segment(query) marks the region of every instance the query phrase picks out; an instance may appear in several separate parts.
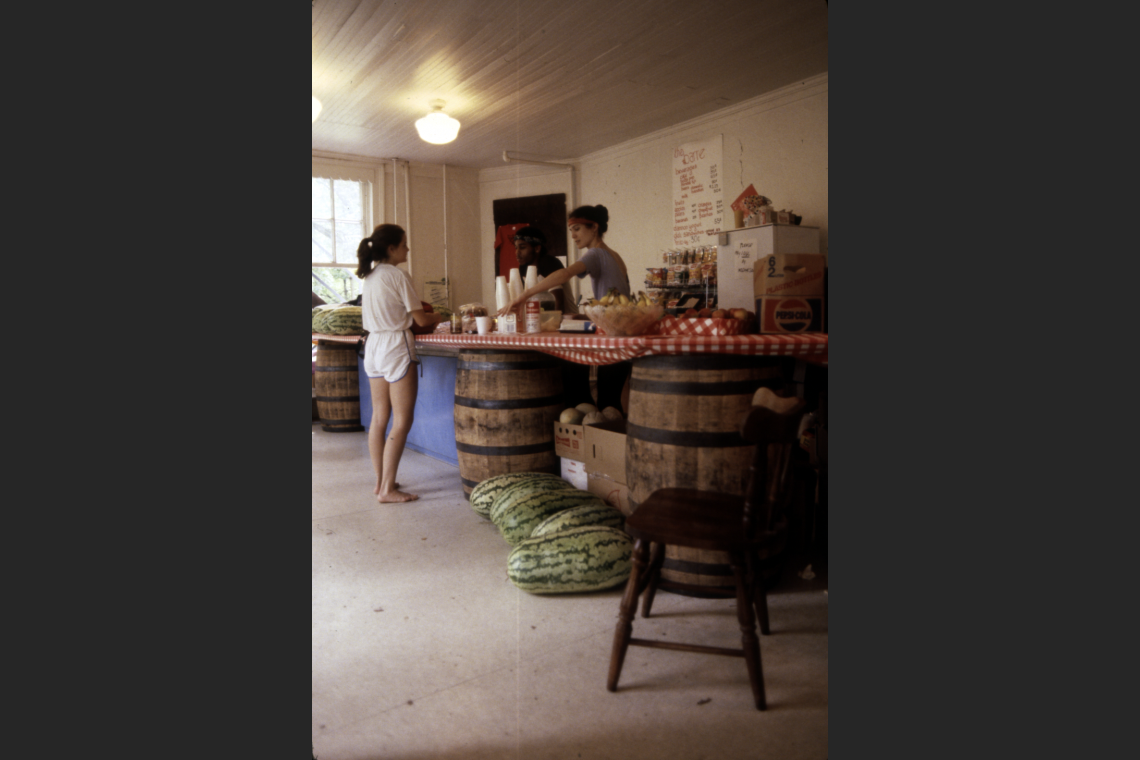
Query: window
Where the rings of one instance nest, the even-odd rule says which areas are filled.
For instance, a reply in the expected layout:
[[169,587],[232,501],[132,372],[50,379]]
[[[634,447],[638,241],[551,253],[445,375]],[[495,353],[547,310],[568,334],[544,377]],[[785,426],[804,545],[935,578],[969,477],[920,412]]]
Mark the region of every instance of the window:
[[361,240],[369,234],[370,184],[366,182],[318,177],[312,178],[312,290],[328,303],[342,303],[358,296],[363,282],[354,275],[357,266],[356,251]]

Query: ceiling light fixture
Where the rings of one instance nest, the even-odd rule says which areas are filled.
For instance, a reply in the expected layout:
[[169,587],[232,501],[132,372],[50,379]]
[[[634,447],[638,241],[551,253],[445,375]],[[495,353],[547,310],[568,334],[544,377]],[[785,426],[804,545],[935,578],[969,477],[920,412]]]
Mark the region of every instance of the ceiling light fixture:
[[319,114],[322,108],[320,101],[314,96],[312,98],[312,119],[314,123]]
[[442,113],[446,101],[436,99],[431,102],[432,112],[414,123],[420,136],[424,141],[435,144],[445,144],[454,140],[457,136],[460,126],[459,121]]

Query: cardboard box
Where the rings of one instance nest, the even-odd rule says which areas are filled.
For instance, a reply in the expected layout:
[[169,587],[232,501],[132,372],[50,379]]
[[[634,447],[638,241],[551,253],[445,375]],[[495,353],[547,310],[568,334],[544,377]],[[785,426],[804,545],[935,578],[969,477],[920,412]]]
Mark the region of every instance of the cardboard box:
[[571,425],[555,421],[554,425],[555,445],[555,452],[557,456],[584,462],[585,457],[584,444],[584,429],[582,425]]
[[825,258],[822,254],[800,253],[796,254],[770,254],[757,260],[754,271],[754,290],[759,332],[763,334],[779,333],[822,332],[824,323],[824,279],[826,268]]
[[561,458],[561,477],[576,488],[582,490],[587,490],[588,486],[587,474],[583,462],[577,460],[566,458]]
[[600,424],[585,426],[585,433],[583,451],[586,470],[589,474],[602,475],[618,483],[625,483],[626,420],[615,420]]
[[786,254],[772,253],[757,259],[753,272],[754,294],[756,298],[771,296],[823,296],[824,271],[826,267],[825,258],[821,253],[804,253]]
[[628,516],[632,513],[629,500],[629,489],[625,484],[617,482],[603,475],[587,473],[587,490],[596,495],[611,506],[617,508],[623,515]]
[[760,334],[791,334],[803,332],[824,332],[824,303],[823,296],[813,297],[757,297],[756,307]]

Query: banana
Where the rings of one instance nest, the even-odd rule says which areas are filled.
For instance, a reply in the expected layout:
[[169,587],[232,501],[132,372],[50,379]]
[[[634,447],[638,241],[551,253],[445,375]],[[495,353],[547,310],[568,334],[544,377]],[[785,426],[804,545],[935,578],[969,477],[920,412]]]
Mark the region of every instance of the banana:
[[622,293],[619,297],[619,305],[627,305],[631,302],[629,298]]

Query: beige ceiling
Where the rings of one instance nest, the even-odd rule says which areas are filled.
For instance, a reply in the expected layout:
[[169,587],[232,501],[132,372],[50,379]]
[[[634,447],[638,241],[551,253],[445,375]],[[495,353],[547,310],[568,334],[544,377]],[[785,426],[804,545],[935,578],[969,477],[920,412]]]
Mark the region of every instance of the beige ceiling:
[[[693,0],[313,0],[312,92],[324,106],[312,129],[312,150],[481,168],[503,165],[502,153],[507,150],[532,158],[572,159],[692,119],[828,70],[826,0],[740,0],[724,3],[700,3]],[[445,112],[463,123],[456,141],[437,147],[419,139],[413,121],[427,113],[432,99],[446,100]]]

